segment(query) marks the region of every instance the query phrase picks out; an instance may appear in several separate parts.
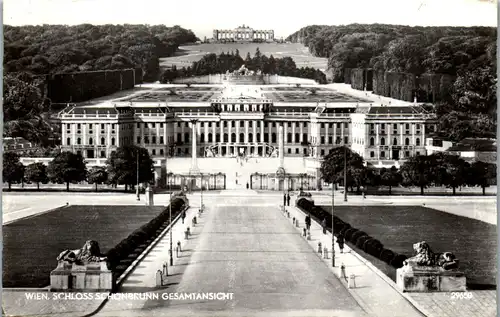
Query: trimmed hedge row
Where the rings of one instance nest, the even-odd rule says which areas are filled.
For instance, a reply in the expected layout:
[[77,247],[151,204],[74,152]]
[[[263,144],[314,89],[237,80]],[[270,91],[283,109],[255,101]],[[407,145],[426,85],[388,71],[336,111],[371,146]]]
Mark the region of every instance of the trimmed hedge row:
[[[406,255],[396,253],[383,247],[385,246],[378,240],[370,236],[366,233],[352,226],[336,216],[333,217],[335,233],[336,236],[342,234],[345,240],[351,243],[364,252],[375,257],[397,269],[403,266],[403,261],[407,259]],[[327,230],[331,232],[331,214],[327,212],[322,208],[314,205],[310,200],[298,198],[296,205],[305,212],[310,214],[312,218],[320,222],[325,219]]]
[[[108,262],[113,274],[117,277],[124,271],[132,261],[123,265],[119,265],[121,261],[128,259],[130,255],[133,255],[134,260],[142,251],[138,250],[149,244],[151,240],[155,239],[161,232],[168,223],[170,218],[170,214],[169,207],[167,207],[156,217],[133,232],[119,243],[107,253]],[[172,220],[189,204],[184,197],[174,197],[171,202],[172,214]],[[137,249],[137,254],[134,253]]]

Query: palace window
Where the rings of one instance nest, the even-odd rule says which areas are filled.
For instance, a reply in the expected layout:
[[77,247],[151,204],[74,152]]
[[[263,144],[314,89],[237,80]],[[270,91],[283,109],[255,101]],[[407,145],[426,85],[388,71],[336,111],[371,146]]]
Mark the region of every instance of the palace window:
[[233,121],[231,121],[231,126],[232,128],[235,127],[235,122]]
[[254,141],[259,142],[261,141],[261,135],[262,134],[258,133],[256,135],[256,140]]
[[380,145],[384,146],[385,144],[385,139],[383,136],[380,140]]
[[416,138],[416,146],[420,146],[420,138]]
[[156,150],[154,149],[152,149],[152,154],[153,156],[156,155]]
[[185,127],[189,128],[187,127],[189,127],[189,123],[187,122],[185,122]]
[[272,122],[272,127],[275,128],[276,126],[276,122]]
[[115,144],[115,138],[112,138],[111,141],[111,145],[114,146]]
[[338,128],[336,129],[340,129],[341,127],[341,123],[337,123],[336,127]]
[[409,130],[410,129],[410,125],[407,123],[405,126],[406,130]]
[[91,130],[93,128],[93,124],[89,124],[89,129]]
[[152,138],[152,144],[156,144],[156,138],[154,135]]
[[323,123],[321,123],[321,128],[325,128],[325,124]]
[[324,156],[325,154],[325,150],[323,149],[321,149],[321,156]]
[[200,143],[204,143],[205,142],[205,138],[204,133],[201,133],[200,136]]
[[329,123],[329,128],[333,128],[333,123]]
[[380,157],[383,158],[385,158],[385,151],[381,151],[380,153]]
[[292,123],[290,122],[288,122],[288,127],[290,127],[291,129]]
[[231,142],[235,143],[236,141],[236,135],[237,134],[233,133],[231,135]]
[[177,142],[181,142],[182,141],[181,134],[182,133],[177,133]]
[[177,127],[181,127],[181,122],[177,122]]
[[79,122],[77,125],[77,129],[80,130],[81,129],[81,125]]
[[288,133],[287,136],[287,143],[292,143],[292,133]]
[[288,154],[291,154],[292,153],[291,148],[288,148],[288,152],[287,150]]
[[155,128],[155,123],[153,123],[155,122],[151,123],[151,127],[154,128]]
[[101,145],[104,145],[105,143],[105,139],[103,138],[101,138]]
[[141,137],[137,137],[137,142],[135,143],[140,144],[141,142]]
[[253,134],[251,133],[249,133],[248,138],[248,142],[254,142],[253,138]]
[[405,151],[405,157],[410,157],[410,152],[409,151]]
[[306,155],[307,155],[307,149],[305,148],[303,148],[303,154]]
[[296,148],[295,150],[295,154],[299,154],[299,148]]
[[209,133],[208,136],[208,142],[213,142],[213,137],[212,133]]
[[249,127],[253,127],[253,121],[249,121]]
[[224,121],[223,123],[223,127],[226,128],[227,128],[228,124],[227,125],[227,121]]
[[370,146],[374,146],[375,144],[374,139],[372,136],[370,139]]
[[189,149],[187,148],[186,147],[184,151],[186,155],[189,154]]
[[216,122],[216,127],[219,128],[220,127],[220,123],[218,122]]
[[269,141],[269,135],[270,134],[266,133],[264,135],[264,142],[268,143]]
[[296,127],[299,127],[299,122],[296,122]]
[[80,145],[81,143],[81,138],[77,138],[77,144]]
[[375,156],[374,151],[371,151],[370,153],[370,157],[373,158]]
[[164,155],[164,150],[162,149],[160,149],[160,155]]
[[393,138],[393,145],[397,145],[397,138]]
[[71,142],[70,138],[67,138],[67,145],[70,145],[71,143]]
[[406,138],[405,140],[405,144],[406,146],[410,145],[410,141],[409,138]]
[[330,136],[328,138],[328,144],[332,144],[333,142],[333,138],[334,137]]
[[227,133],[224,133],[223,140],[224,138],[224,142],[227,142],[225,143],[229,142],[228,135]]
[[100,151],[100,157],[103,158],[105,157],[105,151]]
[[383,122],[381,125],[381,129],[385,129],[385,125]]
[[396,133],[398,126],[397,128],[397,124],[393,124],[393,129]]
[[347,144],[349,141],[348,137],[346,135],[344,138],[344,144]]
[[184,135],[185,142],[188,143],[189,141],[189,135],[190,137],[189,133],[186,132]]
[[244,121],[240,121],[240,127],[244,127]]
[[323,136],[321,136],[321,144],[325,144],[325,137]]
[[271,141],[271,143],[276,143],[277,141],[277,137],[276,133],[272,133],[271,138],[272,136]]
[[101,124],[101,129],[105,129],[105,125],[103,124]]
[[115,128],[115,124],[112,124],[112,130],[116,129]]
[[147,135],[144,139],[144,143],[147,144],[149,144],[149,138]]
[[303,133],[303,142],[308,142],[308,137],[307,133]]
[[307,128],[307,122],[304,122],[304,128]]
[[258,127],[262,126],[260,125],[260,121],[257,121],[256,125],[257,123],[257,127]]
[[164,138],[162,135],[160,138],[160,144],[164,144]]
[[420,152],[418,150],[416,153],[417,156],[420,156]]
[[70,124],[67,124],[67,129],[70,129]]
[[295,143],[300,143],[300,134],[299,133],[295,133]]
[[244,133],[240,133],[239,136],[239,142],[244,142]]

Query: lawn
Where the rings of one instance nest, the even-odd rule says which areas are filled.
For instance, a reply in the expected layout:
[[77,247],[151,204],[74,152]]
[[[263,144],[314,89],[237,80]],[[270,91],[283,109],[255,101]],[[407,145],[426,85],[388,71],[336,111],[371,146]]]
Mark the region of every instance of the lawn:
[[56,257],[65,249],[78,249],[82,247],[86,240],[95,240],[99,243],[102,253],[105,253],[125,238],[133,231],[157,216],[161,211],[163,207],[121,206],[72,206],[28,218],[22,219],[13,223],[3,226],[3,287],[47,287],[50,283],[50,272],[57,267]]
[[[404,254],[409,257],[413,255],[412,244],[421,241],[426,241],[434,252],[442,252],[449,251],[454,253],[460,261],[460,270],[464,271],[467,277],[467,282],[470,288],[482,288],[487,286],[496,285],[496,273],[497,227],[481,221],[451,214],[433,209],[417,206],[340,206],[335,208],[335,215],[356,228],[381,241],[386,248],[398,253]],[[390,267],[359,250],[360,254],[364,256],[391,278],[395,281],[395,269]],[[331,211],[331,207],[323,206],[325,210]]]
[[178,67],[184,67],[191,66],[192,62],[200,60],[206,54],[213,53],[217,54],[239,50],[240,56],[244,59],[249,52],[252,58],[257,48],[265,55],[269,57],[271,54],[276,58],[280,58],[288,56],[292,57],[298,67],[311,67],[325,70],[327,66],[327,59],[312,56],[304,45],[297,43],[284,44],[278,43],[227,43],[223,44],[213,43],[204,44],[185,46],[181,46],[174,57],[161,58],[160,62],[160,66],[165,67],[175,65]]

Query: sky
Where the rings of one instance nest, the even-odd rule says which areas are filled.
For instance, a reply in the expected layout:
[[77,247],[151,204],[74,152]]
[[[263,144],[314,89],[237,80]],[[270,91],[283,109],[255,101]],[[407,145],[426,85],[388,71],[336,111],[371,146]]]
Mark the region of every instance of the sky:
[[85,23],[96,24],[164,24],[168,26],[179,25],[194,32],[201,40],[205,36],[211,39],[214,29],[232,29],[244,24],[255,29],[273,29],[276,37],[285,37],[305,26],[314,24],[325,25],[338,25],[354,23],[375,23],[432,26],[448,25],[453,26],[497,26],[497,0],[306,0],[147,0],[3,0],[3,23],[10,25],[63,24],[72,25]]

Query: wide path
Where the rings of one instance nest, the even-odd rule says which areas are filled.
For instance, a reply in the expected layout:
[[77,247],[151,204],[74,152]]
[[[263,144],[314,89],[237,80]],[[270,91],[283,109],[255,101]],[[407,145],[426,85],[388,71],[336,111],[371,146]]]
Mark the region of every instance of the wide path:
[[[228,195],[220,198],[216,205],[210,204],[200,220],[200,224],[193,229],[193,238],[183,242],[188,252],[183,252],[183,257],[176,260],[167,287],[155,292],[164,293],[187,293],[220,292],[233,293],[233,299],[221,301],[195,300],[148,300],[129,302],[111,300],[98,315],[103,316],[196,316],[204,315],[229,316],[237,315],[242,316],[366,316],[366,314],[337,278],[291,224],[279,211],[276,204],[270,201],[268,197],[246,196],[242,194]],[[165,244],[160,244],[152,250],[152,256],[144,259],[148,265],[158,257],[154,254],[167,252]],[[138,282],[139,278],[132,274],[130,278]],[[154,289],[138,287],[137,291]],[[192,206],[197,203],[192,199]]]

